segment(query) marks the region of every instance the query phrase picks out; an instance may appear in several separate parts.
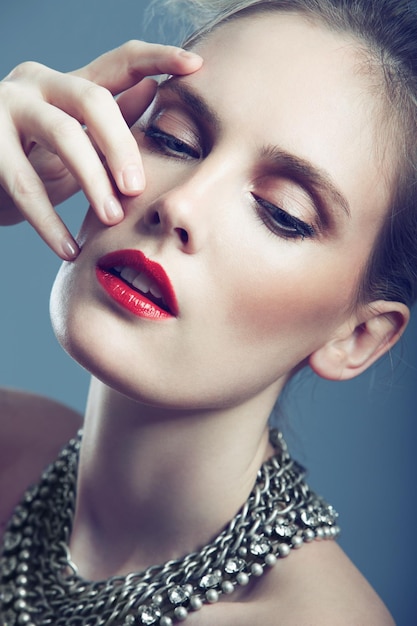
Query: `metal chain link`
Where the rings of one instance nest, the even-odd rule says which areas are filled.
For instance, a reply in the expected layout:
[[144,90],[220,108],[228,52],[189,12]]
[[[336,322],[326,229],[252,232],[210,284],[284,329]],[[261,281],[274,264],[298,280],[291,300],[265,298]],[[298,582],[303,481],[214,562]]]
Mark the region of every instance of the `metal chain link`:
[[316,538],[331,538],[338,534],[337,513],[310,489],[304,481],[304,469],[290,457],[281,433],[271,430],[271,439],[276,454],[262,465],[249,498],[221,534],[202,549],[175,560],[124,576],[115,576],[105,581],[87,582],[77,575],[76,567],[71,561],[68,546],[74,512],[79,449],[82,435],[71,441],[43,475],[38,485],[28,491],[14,513],[4,537],[0,565],[0,614],[3,626],[138,626],[149,625],[170,626],[177,621],[185,621],[189,611],[200,609],[203,604],[215,602],[224,594],[230,594],[237,586],[246,585],[252,576],[259,577],[280,558],[287,556],[291,549]]

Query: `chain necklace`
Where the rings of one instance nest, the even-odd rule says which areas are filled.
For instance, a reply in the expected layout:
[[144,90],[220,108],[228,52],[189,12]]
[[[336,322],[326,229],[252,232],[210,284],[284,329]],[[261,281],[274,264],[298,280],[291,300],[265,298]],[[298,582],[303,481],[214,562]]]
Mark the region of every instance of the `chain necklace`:
[[169,626],[186,619],[189,612],[199,610],[203,605],[217,602],[223,594],[232,594],[236,587],[247,585],[252,577],[259,577],[276,563],[277,559],[287,556],[291,550],[315,539],[335,537],[339,531],[336,511],[313,492],[304,481],[304,469],[290,457],[281,433],[273,429],[270,436],[276,454],[261,466],[253,489],[247,501],[221,534],[200,550],[164,564],[150,567],[144,571],[97,582],[90,582],[78,577],[76,567],[71,561],[68,546],[74,512],[78,461],[81,433],[66,446],[55,461],[45,472],[37,485],[29,489],[15,510],[3,539],[3,548],[0,560],[0,615],[3,626]]

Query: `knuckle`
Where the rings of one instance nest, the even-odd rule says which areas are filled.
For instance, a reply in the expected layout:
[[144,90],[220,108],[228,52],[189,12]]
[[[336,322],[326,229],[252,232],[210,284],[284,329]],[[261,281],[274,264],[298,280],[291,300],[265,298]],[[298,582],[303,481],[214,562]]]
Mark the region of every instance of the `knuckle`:
[[44,69],[43,65],[37,62],[33,61],[24,61],[13,68],[6,78],[8,80],[19,80],[26,77],[35,75],[39,73]]
[[86,81],[86,83],[84,86],[82,96],[83,106],[87,109],[94,110],[98,107],[106,106],[111,106],[111,103],[114,101],[113,96],[110,91],[106,88],[100,85],[98,85],[92,82]]
[[55,143],[59,141],[65,140],[67,138],[72,138],[76,135],[79,134],[82,129],[81,124],[74,118],[68,115],[58,115],[53,119],[50,120],[49,129],[50,135],[53,139]]
[[60,221],[56,213],[52,212],[47,212],[40,216],[38,216],[36,226],[37,230],[45,236],[49,233],[49,235],[56,234],[58,229],[60,225]]
[[128,54],[128,56],[137,54],[144,51],[142,50],[151,44],[147,44],[149,43],[140,40],[131,39],[122,44],[121,49]]
[[19,205],[23,204],[27,201],[33,201],[42,198],[44,194],[42,186],[35,174],[31,174],[26,171],[18,170],[15,175],[11,185],[10,195]]

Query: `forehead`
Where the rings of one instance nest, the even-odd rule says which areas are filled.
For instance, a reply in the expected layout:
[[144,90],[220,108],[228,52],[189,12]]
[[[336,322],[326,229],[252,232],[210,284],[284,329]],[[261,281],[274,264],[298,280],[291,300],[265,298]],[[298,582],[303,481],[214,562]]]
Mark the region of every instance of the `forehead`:
[[348,196],[353,203],[363,203],[364,194],[374,198],[376,207],[387,206],[389,193],[388,185],[382,186],[381,172],[382,164],[377,148],[378,110],[380,103],[370,88],[369,78],[364,71],[364,49],[353,36],[337,33],[300,15],[288,13],[273,12],[236,19],[222,25],[194,47],[205,60],[202,70],[181,79],[202,95],[218,116],[226,132],[243,149],[260,144],[270,143],[311,162],[338,182],[344,195]]

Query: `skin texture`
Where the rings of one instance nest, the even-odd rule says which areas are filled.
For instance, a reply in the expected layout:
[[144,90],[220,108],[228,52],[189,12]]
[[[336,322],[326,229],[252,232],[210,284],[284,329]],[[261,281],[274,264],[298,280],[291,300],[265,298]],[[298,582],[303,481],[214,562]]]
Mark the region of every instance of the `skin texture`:
[[[118,194],[125,217],[110,229],[97,211],[90,209],[77,240],[81,250],[75,261],[63,263],[54,287],[50,306],[55,331],[64,348],[93,374],[86,415],[71,553],[83,576],[95,579],[139,569],[192,551],[219,531],[247,498],[262,460],[271,453],[267,438],[267,419],[276,398],[291,373],[307,363],[321,375],[338,380],[358,375],[396,341],[408,319],[407,308],[395,302],[352,307],[358,281],[382,222],[390,194],[389,177],[374,148],[376,120],[366,78],[357,71],[359,53],[356,43],[294,16],[276,15],[235,22],[219,29],[196,50],[205,59],[202,69],[163,86],[146,118],[132,129],[142,157],[147,184],[141,195]],[[336,625],[393,625],[385,607],[335,542],[313,542],[281,563],[257,584],[189,618],[189,624]],[[115,304],[96,282],[95,267],[101,255],[119,249],[138,248],[165,268],[176,292],[180,314],[161,323],[137,318]],[[318,167],[348,201],[350,213],[335,204],[335,194],[316,182],[306,190],[305,169],[289,170],[289,154]],[[184,88],[214,110],[215,120],[198,114]],[[292,221],[275,211],[275,224],[271,218],[271,203],[292,216]],[[45,462],[53,458],[52,448],[40,453]],[[28,470],[25,480],[36,475],[36,466]],[[0,512],[4,520],[10,514],[5,506]],[[22,479],[10,500],[24,487]],[[280,158],[271,159],[271,144]],[[18,413],[25,419],[25,406]]]

